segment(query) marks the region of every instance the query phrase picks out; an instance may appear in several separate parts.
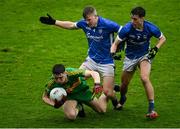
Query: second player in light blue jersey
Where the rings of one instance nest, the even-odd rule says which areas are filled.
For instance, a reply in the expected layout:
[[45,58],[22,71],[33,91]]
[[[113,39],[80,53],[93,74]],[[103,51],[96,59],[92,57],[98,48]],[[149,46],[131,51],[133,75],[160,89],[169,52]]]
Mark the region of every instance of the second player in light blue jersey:
[[89,47],[88,51],[88,55],[86,59],[79,68],[84,69],[93,70],[99,72],[101,76],[103,79],[103,89],[104,93],[106,96],[101,95],[100,99],[104,100],[104,110],[106,110],[107,102],[108,99],[111,99],[115,109],[119,109],[117,108],[121,106],[120,105],[117,100],[113,91],[114,83],[114,63],[110,51],[111,46],[114,40],[114,33],[117,33],[120,29],[121,27],[116,23],[110,20],[98,16],[95,8],[91,6],[88,6],[83,9],[83,19],[79,21],[75,22],[67,21],[54,20],[51,16],[45,17],[40,17],[40,21],[45,24],[54,25],[66,29],[82,29],[84,32],[88,41],[88,45]]
[[[126,41],[126,46],[124,63],[123,70],[121,77],[121,81],[120,94],[121,92],[120,104],[122,105],[125,103],[126,99],[126,95],[128,88],[128,86],[130,82],[137,67],[139,67],[140,71],[140,75],[143,86],[144,86],[147,97],[149,103],[148,112],[146,116],[153,119],[157,117],[158,116],[157,112],[154,111],[154,90],[149,77],[150,76],[151,66],[151,61],[155,56],[158,51],[158,50],[164,43],[166,39],[158,27],[157,27],[153,24],[149,22],[144,20],[145,14],[145,10],[141,7],[137,7],[131,10],[131,17],[132,21],[126,24],[120,31],[111,48],[111,52],[115,54],[117,47],[122,41]],[[152,36],[159,39],[158,40],[155,47],[151,48],[149,52],[150,40]]]
[[130,59],[136,59],[143,56],[148,53],[150,42],[150,38],[153,36],[160,39],[161,37],[162,39],[163,35],[159,29],[158,27],[157,27],[153,24],[147,21],[144,21],[143,24],[143,29],[139,29],[135,28],[132,22],[127,23],[121,30],[117,37],[120,40],[126,40],[127,44],[126,51],[126,57],[128,57]]

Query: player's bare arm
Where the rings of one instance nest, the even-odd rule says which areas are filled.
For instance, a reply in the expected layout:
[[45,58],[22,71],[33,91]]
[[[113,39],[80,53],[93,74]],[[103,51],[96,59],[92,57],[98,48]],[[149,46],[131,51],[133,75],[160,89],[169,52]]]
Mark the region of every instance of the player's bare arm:
[[100,96],[103,90],[103,88],[100,83],[100,76],[98,72],[94,71],[86,70],[85,73],[85,77],[90,77],[91,76],[94,80],[94,86],[93,91],[94,95],[99,94]]
[[74,89],[75,88],[80,85],[81,82],[79,78],[77,78],[79,79],[75,82],[68,88],[66,90],[67,93],[71,93]]
[[159,39],[159,40],[156,46],[158,49],[165,43],[166,39],[164,35],[162,35]]
[[47,104],[51,106],[54,106],[55,102],[49,98],[49,95],[48,97],[47,92],[44,92],[42,98],[43,101]]
[[87,77],[92,77],[94,79],[94,83],[96,83],[100,84],[100,77],[99,73],[95,71],[85,70],[84,76]]
[[41,16],[39,20],[40,20],[41,23],[49,25],[55,25],[62,28],[67,29],[77,29],[76,24],[75,26],[75,22],[67,21],[62,21],[54,19],[53,17],[48,14],[46,15],[48,16]]
[[164,35],[162,34],[159,39],[155,47],[151,48],[149,52],[148,57],[150,59],[154,58],[160,47],[165,43],[166,39]]
[[77,29],[75,23],[70,21],[62,21],[56,20],[55,25],[64,29]]
[[116,38],[114,42],[111,47],[111,53],[115,53],[119,44],[121,40],[117,37]]

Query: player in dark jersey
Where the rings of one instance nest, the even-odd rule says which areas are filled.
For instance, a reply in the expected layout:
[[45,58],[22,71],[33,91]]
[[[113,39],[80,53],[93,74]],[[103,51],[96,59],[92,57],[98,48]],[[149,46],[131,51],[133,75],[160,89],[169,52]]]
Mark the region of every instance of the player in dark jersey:
[[[102,91],[102,87],[100,84],[100,77],[98,72],[88,70],[84,70],[75,68],[67,68],[65,69],[64,65],[60,64],[55,64],[52,70],[53,75],[50,80],[46,85],[46,87],[42,97],[44,102],[56,108],[58,108],[63,105],[64,109],[65,116],[69,119],[71,120],[75,120],[78,115],[82,117],[85,117],[84,110],[81,104],[85,104],[89,106],[99,113],[101,113],[106,112],[101,104],[101,102],[97,98],[93,96],[93,93],[101,93]],[[57,87],[60,87],[65,89],[67,93],[67,96],[63,98],[60,102],[51,100],[49,96],[52,89]],[[94,88],[93,92],[89,89],[89,86],[88,86],[84,77],[92,77],[94,80]]]

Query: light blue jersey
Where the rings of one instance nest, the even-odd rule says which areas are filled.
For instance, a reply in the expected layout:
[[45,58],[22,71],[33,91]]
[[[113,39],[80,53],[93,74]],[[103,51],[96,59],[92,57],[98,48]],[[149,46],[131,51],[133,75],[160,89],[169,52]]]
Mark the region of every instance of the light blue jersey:
[[136,59],[148,53],[149,46],[150,42],[150,38],[153,36],[157,38],[160,38],[162,34],[158,27],[157,27],[151,23],[147,21],[144,21],[143,28],[143,30],[138,30],[134,28],[132,23],[130,22],[125,25],[120,31],[118,35],[119,39],[122,40],[126,40],[126,52],[125,50],[126,56],[130,59]]
[[113,44],[114,38],[114,32],[118,32],[120,28],[120,26],[116,23],[107,19],[103,18],[99,16],[98,17],[98,22],[96,27],[90,28],[84,19],[77,22],[76,25],[79,28],[83,29],[84,33],[85,32],[88,42],[89,49],[88,50],[88,56],[97,63],[104,64],[109,64],[114,63],[112,58],[110,54],[110,49],[112,42]]

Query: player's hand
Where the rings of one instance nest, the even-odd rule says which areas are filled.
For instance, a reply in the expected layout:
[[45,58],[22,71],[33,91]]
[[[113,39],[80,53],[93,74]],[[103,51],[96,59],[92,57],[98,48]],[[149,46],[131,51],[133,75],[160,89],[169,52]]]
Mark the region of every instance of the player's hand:
[[65,102],[66,101],[66,97],[64,95],[61,101],[57,101],[55,98],[55,101],[54,108],[58,108],[62,106]]
[[121,54],[113,53],[111,53],[112,58],[115,60],[121,60],[122,56],[121,58]]
[[158,52],[158,48],[156,46],[152,48],[149,50],[148,57],[148,59],[153,59],[157,53]]
[[95,83],[94,85],[92,98],[97,97],[98,99],[101,95],[103,91],[103,87],[98,83]]
[[73,90],[73,88],[67,88],[66,91],[68,94],[72,92]]
[[98,94],[98,93],[102,93],[103,89],[103,88],[99,83],[95,83],[94,86],[93,93]]
[[54,25],[56,21],[56,20],[52,18],[48,13],[46,18],[45,16],[40,17],[40,19],[38,19],[42,22],[41,23],[50,25]]

